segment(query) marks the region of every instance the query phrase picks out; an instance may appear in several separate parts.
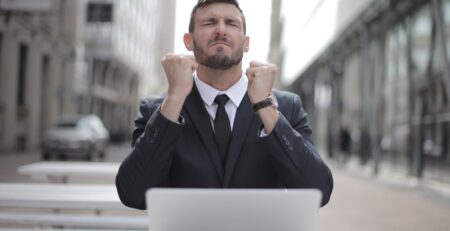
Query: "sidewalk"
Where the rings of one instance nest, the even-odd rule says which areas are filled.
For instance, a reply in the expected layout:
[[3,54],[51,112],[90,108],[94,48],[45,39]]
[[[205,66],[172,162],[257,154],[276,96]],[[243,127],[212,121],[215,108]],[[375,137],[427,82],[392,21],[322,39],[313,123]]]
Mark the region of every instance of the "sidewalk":
[[355,230],[356,231],[425,231],[442,231],[449,230],[450,224],[450,199],[439,197],[426,191],[421,190],[416,187],[403,186],[384,183],[369,177],[358,175],[342,169],[333,169],[334,181],[334,189],[330,203],[323,208],[319,210],[317,231],[328,231],[332,230],[347,231]]

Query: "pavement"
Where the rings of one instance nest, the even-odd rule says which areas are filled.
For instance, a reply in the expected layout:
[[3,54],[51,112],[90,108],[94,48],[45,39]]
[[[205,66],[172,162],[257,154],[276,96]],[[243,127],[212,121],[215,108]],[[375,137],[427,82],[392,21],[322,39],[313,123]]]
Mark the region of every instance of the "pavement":
[[331,200],[326,206],[320,209],[318,214],[317,229],[319,231],[339,230],[340,231],[414,231],[444,231],[450,229],[450,199],[429,191],[407,184],[393,184],[390,182],[381,181],[377,178],[360,175],[348,171],[344,169],[333,168],[334,182],[334,188]]
[[[327,161],[332,169],[334,180],[334,188],[330,202],[324,207],[319,210],[317,220],[317,231],[381,231],[424,231],[445,231],[450,230],[450,196],[424,189],[420,184],[412,184],[407,181],[403,183],[399,181],[387,181],[348,167],[336,164],[331,161]],[[28,177],[17,174],[16,170],[18,166],[40,160],[39,151],[33,152],[7,153],[0,153],[0,182],[28,182],[32,180]],[[106,161],[120,162],[130,152],[129,144],[110,145],[107,155]]]

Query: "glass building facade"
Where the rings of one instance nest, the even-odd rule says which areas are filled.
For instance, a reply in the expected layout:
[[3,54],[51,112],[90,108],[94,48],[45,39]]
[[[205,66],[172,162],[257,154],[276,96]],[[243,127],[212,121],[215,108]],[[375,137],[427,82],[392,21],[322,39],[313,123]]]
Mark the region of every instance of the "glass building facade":
[[[331,157],[343,163],[351,159],[373,170],[375,174],[389,170],[408,176],[412,176],[450,184],[450,66],[449,62],[450,46],[450,0],[416,1],[400,0],[381,3],[375,1],[354,20],[308,68],[290,86],[291,90],[301,95],[312,125],[316,132],[316,138]],[[349,141],[345,141],[344,131],[349,133]],[[345,145],[349,145],[347,153]]]

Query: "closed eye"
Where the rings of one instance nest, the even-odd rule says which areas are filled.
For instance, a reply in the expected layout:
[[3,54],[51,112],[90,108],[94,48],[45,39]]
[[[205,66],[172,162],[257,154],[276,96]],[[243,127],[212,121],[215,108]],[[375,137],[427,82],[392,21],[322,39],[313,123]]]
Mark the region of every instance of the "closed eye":
[[211,19],[207,19],[203,24],[204,25],[213,25],[217,23],[217,20],[213,18],[209,18]]
[[226,24],[229,25],[236,27],[239,27],[240,25],[237,21],[233,20],[229,19],[231,20],[226,20]]

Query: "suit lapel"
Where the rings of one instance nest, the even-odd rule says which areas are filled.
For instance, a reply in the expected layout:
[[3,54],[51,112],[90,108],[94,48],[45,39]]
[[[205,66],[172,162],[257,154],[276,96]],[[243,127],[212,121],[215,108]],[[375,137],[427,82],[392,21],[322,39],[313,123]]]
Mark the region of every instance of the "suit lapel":
[[251,124],[258,121],[253,119],[255,114],[252,108],[248,95],[246,94],[242,101],[237,110],[236,115],[234,122],[232,136],[227,157],[226,167],[224,175],[224,187],[228,187],[237,161],[241,152],[242,146],[247,136]]
[[214,134],[211,125],[210,119],[196,86],[194,83],[192,91],[185,101],[184,108],[187,114],[198,131],[200,137],[208,152],[217,171],[217,173],[221,181],[223,182],[223,167],[219,156],[218,149],[216,143],[214,139]]

